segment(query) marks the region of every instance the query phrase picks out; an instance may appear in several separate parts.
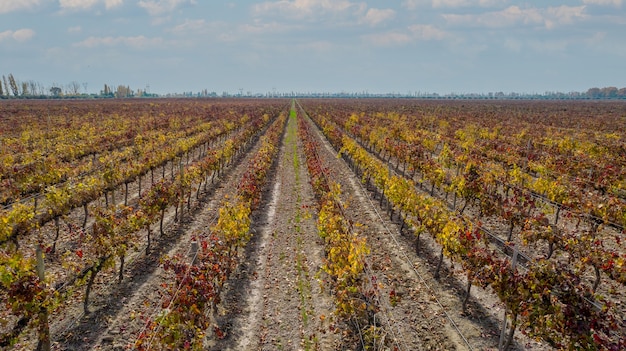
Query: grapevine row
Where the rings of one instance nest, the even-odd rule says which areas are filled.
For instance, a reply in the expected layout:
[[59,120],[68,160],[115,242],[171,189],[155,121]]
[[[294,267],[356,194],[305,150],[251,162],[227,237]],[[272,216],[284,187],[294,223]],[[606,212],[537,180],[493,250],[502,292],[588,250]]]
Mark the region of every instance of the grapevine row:
[[[602,179],[604,190],[597,184],[591,185],[583,180],[590,172],[574,177],[566,175],[563,171],[554,171],[558,176],[549,175],[546,168],[550,164],[555,165],[555,161],[547,161],[543,163],[529,151],[530,146],[523,148],[524,157],[515,157],[510,155],[515,146],[497,141],[502,138],[500,129],[479,128],[471,124],[463,128],[450,130],[448,120],[439,121],[441,132],[432,131],[419,124],[417,129],[411,125],[412,121],[395,113],[384,114],[378,113],[375,118],[353,114],[348,117],[335,117],[339,124],[346,127],[347,131],[381,152],[386,151],[389,157],[394,156],[398,162],[408,163],[413,170],[418,170],[433,184],[451,186],[454,167],[458,178],[459,170],[473,166],[476,181],[480,181],[485,189],[499,185],[503,188],[515,187],[529,191],[536,198],[544,200],[560,209],[568,210],[588,221],[593,225],[603,223],[622,231],[626,225],[626,201],[620,200],[619,189],[625,179],[619,179],[625,171],[620,171],[620,162],[615,159],[623,156],[607,155],[610,165],[586,165],[592,169],[595,178],[599,178],[598,170],[602,170]],[[566,168],[560,160],[559,167]],[[442,167],[441,171],[435,172],[437,167]],[[530,166],[540,170],[531,171]],[[607,191],[609,185],[615,190]],[[489,146],[480,147],[483,142]],[[609,173],[613,175],[611,179],[607,178]],[[519,138],[529,138],[525,134]],[[600,161],[602,156],[595,156]],[[385,125],[393,125],[391,129]],[[561,159],[569,160],[568,156]]]
[[[404,165],[410,163],[423,174],[423,179],[430,181],[432,196],[435,185],[447,194],[452,192],[455,196],[451,207],[456,208],[457,196],[464,198],[465,202],[459,213],[463,214],[467,204],[474,203],[478,206],[481,216],[490,215],[498,215],[509,227],[507,241],[510,241],[514,227],[521,227],[521,237],[524,243],[533,243],[540,239],[548,242],[549,248],[546,258],[550,258],[557,249],[567,253],[573,259],[594,269],[596,277],[593,287],[594,292],[600,281],[600,272],[605,272],[611,279],[626,284],[626,257],[611,249],[604,247],[603,242],[598,239],[594,231],[580,234],[557,227],[560,208],[559,206],[554,224],[549,223],[547,216],[536,202],[534,194],[499,180],[499,176],[503,171],[497,172],[488,164],[481,163],[476,160],[450,155],[446,143],[437,160],[426,157],[407,157],[405,152],[406,148],[398,147],[398,142],[388,134],[376,128],[377,133],[371,132],[369,136],[369,144],[378,154],[387,152],[388,158],[393,155],[398,161],[395,167],[399,173],[404,173],[405,169],[399,170],[401,159]],[[358,117],[354,115],[346,123],[346,127],[355,130],[358,124]],[[450,170],[455,164],[457,169],[456,175]],[[498,192],[497,183],[506,188]],[[519,174],[519,168],[514,168],[512,174]],[[560,188],[552,186],[548,191],[552,192]],[[512,189],[512,196],[508,195]],[[460,164],[464,160],[466,164]]]
[[238,186],[236,195],[231,199],[226,199],[219,211],[218,221],[211,229],[209,233],[200,233],[197,238],[201,248],[190,264],[185,262],[185,258],[178,256],[167,259],[164,264],[164,270],[174,272],[174,283],[168,286],[165,300],[162,305],[165,309],[157,318],[149,319],[134,345],[139,350],[186,349],[202,349],[207,330],[214,324],[214,333],[219,337],[223,333],[214,323],[214,317],[225,283],[239,263],[241,252],[251,238],[250,225],[251,221],[250,214],[258,207],[269,169],[274,162],[279,149],[278,145],[285,126],[286,115],[282,114],[270,127],[266,134],[261,140],[260,148],[247,165],[247,170]]
[[[77,274],[63,281],[59,281],[52,287],[49,282],[40,280],[34,272],[34,259],[25,256],[20,252],[2,251],[2,282],[7,294],[6,298],[16,316],[22,316],[19,325],[23,326],[40,310],[53,311],[65,297],[65,292],[70,293],[69,288],[86,280],[86,287],[84,301],[84,309],[87,314],[90,290],[96,276],[101,270],[113,266],[117,257],[120,262],[119,278],[121,281],[124,268],[124,260],[129,249],[139,241],[139,231],[145,228],[147,232],[147,246],[145,250],[150,251],[151,235],[151,225],[159,221],[161,233],[163,233],[163,221],[165,210],[174,204],[178,221],[182,218],[185,202],[189,212],[193,192],[198,198],[202,182],[206,185],[210,174],[212,179],[228,160],[241,154],[248,146],[250,141],[262,126],[268,122],[267,118],[259,123],[248,123],[246,127],[229,138],[220,149],[208,151],[204,157],[179,171],[170,179],[163,178],[149,189],[140,200],[136,208],[121,206],[96,207],[94,211],[95,222],[91,231],[75,228],[75,236],[79,249],[75,252],[83,268],[78,268]],[[3,345],[12,341],[23,328],[14,328],[12,332],[2,337]]]
[[[298,134],[303,143],[306,161],[311,183],[318,203],[318,214],[317,227],[320,237],[324,239],[326,258],[324,262],[323,270],[330,277],[332,290],[334,294],[336,309],[336,315],[343,319],[351,322],[353,337],[356,341],[357,335],[365,335],[362,341],[366,343],[374,341],[379,328],[376,324],[374,316],[380,309],[377,299],[377,291],[374,284],[368,281],[366,257],[369,253],[369,248],[364,238],[358,235],[345,215],[344,206],[341,199],[340,185],[330,180],[329,170],[324,167],[318,154],[319,144],[313,139],[307,119],[298,113],[292,105],[292,114],[294,118],[298,117]],[[373,346],[368,344],[363,347]]]
[[[3,150],[0,154],[0,179],[3,186],[0,196],[0,204],[10,204],[14,198],[23,200],[28,196],[41,191],[47,186],[57,184],[71,178],[82,177],[94,172],[99,167],[98,158],[105,156],[109,153],[121,154],[116,158],[130,158],[137,143],[163,142],[167,139],[176,139],[193,136],[210,127],[202,114],[187,116],[181,121],[179,116],[167,117],[158,114],[154,116],[118,114],[98,116],[92,110],[80,115],[73,115],[70,123],[62,123],[58,116],[50,117],[50,111],[38,111],[49,115],[44,121],[36,120],[34,116],[24,116],[18,125],[28,125],[29,129],[21,131],[18,135],[2,135]],[[28,119],[34,123],[24,122]]]
[[391,174],[383,162],[373,157],[352,139],[344,134],[324,117],[317,116],[313,117],[334,146],[346,155],[348,162],[355,166],[363,175],[365,180],[370,180],[413,228],[416,235],[428,232],[441,247],[439,269],[444,256],[453,261],[460,261],[468,278],[468,293],[470,285],[490,286],[506,306],[512,323],[507,340],[507,347],[511,341],[519,319],[523,331],[533,337],[539,337],[556,347],[575,347],[621,349],[625,342],[624,337],[614,330],[622,328],[607,303],[604,310],[599,311],[587,302],[592,293],[580,280],[579,276],[568,267],[550,260],[538,259],[531,263],[525,273],[517,267],[512,267],[509,258],[502,258],[490,248],[479,228],[461,216],[449,210],[443,202],[418,193],[412,181]]
[[[178,138],[174,143],[164,137],[159,140],[156,144],[141,142],[133,148],[126,152],[127,156],[119,158],[114,155],[108,155],[101,158],[99,162],[105,165],[100,172],[75,181],[67,182],[60,187],[52,186],[48,187],[44,193],[45,199],[38,210],[37,202],[25,204],[21,203],[13,205],[10,210],[0,213],[0,242],[5,243],[9,240],[15,241],[20,234],[26,233],[32,228],[38,228],[50,221],[68,213],[73,209],[79,207],[85,207],[85,220],[87,216],[87,204],[97,199],[103,194],[108,202],[107,192],[111,191],[123,184],[127,187],[130,182],[140,180],[150,172],[154,180],[154,169],[161,166],[165,172],[165,165],[172,162],[177,158],[181,159],[186,154],[189,160],[189,152],[195,148],[208,149],[208,143],[220,136],[224,136],[237,126],[233,123],[222,120],[217,122],[224,128],[214,128],[210,124],[202,126],[204,131],[200,134],[189,138]],[[249,118],[244,118],[238,123],[259,123],[258,120],[249,122]],[[125,167],[118,166],[125,163]]]

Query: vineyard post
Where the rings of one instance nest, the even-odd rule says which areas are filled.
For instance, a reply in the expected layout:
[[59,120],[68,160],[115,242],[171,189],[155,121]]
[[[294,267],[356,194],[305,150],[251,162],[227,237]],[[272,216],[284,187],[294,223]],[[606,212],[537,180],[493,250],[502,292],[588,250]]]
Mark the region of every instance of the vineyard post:
[[[39,318],[39,340],[37,350],[50,351],[51,344],[50,343],[50,334],[48,320],[48,312],[46,307],[40,307]],[[43,284],[45,281],[45,268],[42,249],[40,245],[37,245],[36,250],[36,258],[37,264],[36,268],[39,280]]]
[[83,204],[84,216],[82,227],[84,230],[86,227],[86,226],[88,218],[88,203],[86,200]]
[[59,237],[60,233],[60,229],[59,216],[55,216],[57,217],[54,217],[55,229],[55,237],[51,251],[51,253],[55,253],[57,241]]
[[527,168],[530,160],[530,153],[532,145],[531,143],[531,139],[529,137],[527,144],[526,161],[526,165],[525,165]]
[[195,240],[191,242],[191,247],[189,257],[191,260],[191,265],[196,265],[197,261],[197,255],[199,246],[197,241]]
[[171,181],[175,180],[174,179],[174,174],[175,176],[174,169],[174,160],[173,158],[170,164],[172,166],[170,167],[171,177]]
[[557,204],[556,206],[557,208],[555,218],[554,225],[556,226],[558,224],[559,216],[561,208],[561,205]]
[[[503,321],[501,331],[499,343],[499,351],[506,351],[510,345],[513,337],[514,329],[515,325],[514,320],[511,326],[511,330],[509,332],[509,336],[506,338],[507,319],[507,309],[505,304]],[[514,274],[516,268],[518,255],[518,248],[514,245],[513,251],[511,269],[512,267],[512,273]],[[516,314],[514,317],[516,318]]]
[[124,202],[124,206],[127,206],[128,204],[128,186],[129,182],[128,180],[124,182],[125,188]]

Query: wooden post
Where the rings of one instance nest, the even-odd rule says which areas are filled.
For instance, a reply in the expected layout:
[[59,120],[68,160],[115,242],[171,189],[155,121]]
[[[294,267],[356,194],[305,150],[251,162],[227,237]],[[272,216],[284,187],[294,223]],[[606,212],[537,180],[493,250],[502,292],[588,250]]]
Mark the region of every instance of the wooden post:
[[[41,307],[39,314],[39,340],[37,350],[50,351],[51,347],[49,326],[48,321],[48,312],[47,308]],[[45,269],[43,257],[42,247],[38,245],[36,249],[36,256],[37,264],[36,268],[39,280],[43,283],[45,280]]]
[[191,248],[190,252],[189,257],[191,260],[191,264],[194,265],[196,264],[197,260],[197,255],[199,246],[197,241],[192,241],[191,244]]
[[[503,320],[500,337],[499,341],[499,345],[498,349],[501,351],[505,351],[509,344],[510,344],[510,340],[507,340],[506,336],[507,318],[507,309],[505,305],[505,308]],[[517,263],[518,251],[517,247],[513,247],[512,265],[511,263],[512,273],[514,274]],[[511,339],[514,333],[510,333]],[[510,326],[513,327],[514,323]]]

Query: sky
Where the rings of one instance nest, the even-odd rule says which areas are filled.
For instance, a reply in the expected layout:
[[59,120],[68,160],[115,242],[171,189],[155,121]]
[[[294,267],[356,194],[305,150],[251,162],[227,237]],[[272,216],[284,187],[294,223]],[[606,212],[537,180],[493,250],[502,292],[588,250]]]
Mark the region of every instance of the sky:
[[219,93],[318,92],[420,93],[469,93],[508,92],[531,93],[584,91],[592,87],[626,87],[626,0],[535,0],[521,1],[499,0],[449,0],[361,1],[339,0],[218,1],[198,0],[0,0],[0,75],[12,74],[19,81],[33,80],[48,86],[79,82],[84,92],[99,92],[106,83],[111,86],[124,85],[154,93],[197,92],[205,89]]

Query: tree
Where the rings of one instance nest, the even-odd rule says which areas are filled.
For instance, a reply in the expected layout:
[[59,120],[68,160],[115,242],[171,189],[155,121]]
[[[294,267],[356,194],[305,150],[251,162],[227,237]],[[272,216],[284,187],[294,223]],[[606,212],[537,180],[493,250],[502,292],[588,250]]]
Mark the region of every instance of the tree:
[[118,98],[123,98],[130,97],[134,94],[132,94],[132,90],[127,86],[119,85],[115,93],[115,97]]
[[599,88],[595,87],[588,89],[588,90],[586,94],[588,97],[593,98],[597,98],[601,97],[601,91]]
[[[8,87],[6,76],[2,75],[4,76],[2,77],[4,82],[5,89],[3,90],[7,93],[5,93],[8,97],[9,93],[9,85]],[[2,84],[2,81],[0,81],[0,84]]]
[[60,87],[54,86],[50,88],[50,92],[53,96],[57,97],[61,95],[62,91],[62,89]]
[[31,93],[30,89],[29,91],[29,86],[28,82],[21,82],[21,94],[19,95],[23,96],[30,95]]
[[28,87],[28,91],[29,91],[31,95],[38,95],[37,92],[37,83],[33,80],[31,80],[27,82]]
[[72,82],[68,84],[68,90],[70,94],[75,96],[80,94],[81,85],[80,83],[76,81],[72,81]]
[[114,95],[111,89],[111,87],[106,84],[104,84],[104,88],[101,92],[101,95],[108,97],[113,97]]
[[606,88],[602,88],[601,90],[603,97],[608,98],[613,98],[617,97],[618,89],[615,87],[604,87]]
[[14,96],[17,97],[19,94],[19,89],[16,81],[13,75],[11,74],[9,74],[8,78],[11,90],[12,90]]
[[2,82],[0,79],[0,97],[4,96],[4,92]]

